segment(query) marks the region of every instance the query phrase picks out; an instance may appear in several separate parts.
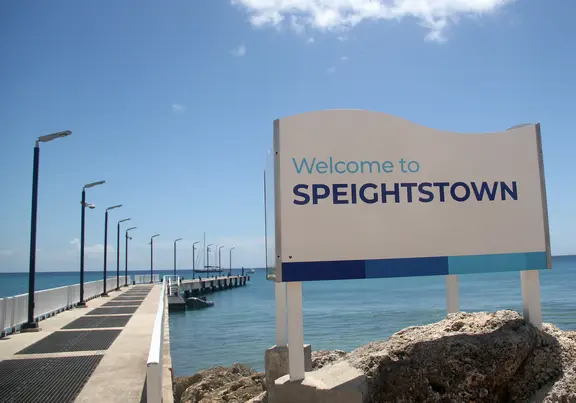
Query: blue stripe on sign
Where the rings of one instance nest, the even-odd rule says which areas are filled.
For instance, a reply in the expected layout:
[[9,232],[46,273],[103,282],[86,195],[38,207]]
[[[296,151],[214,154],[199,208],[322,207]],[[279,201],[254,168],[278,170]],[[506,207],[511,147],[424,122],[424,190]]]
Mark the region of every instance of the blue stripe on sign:
[[535,252],[533,253],[522,253],[500,254],[465,256],[448,257],[449,274],[468,274],[513,271],[546,269],[546,252]]
[[332,261],[310,262],[282,262],[282,282],[288,282],[310,281],[331,280],[360,279],[365,278],[365,269],[364,260],[352,260],[348,261]]
[[421,276],[444,275],[448,274],[448,257],[430,257],[426,258],[406,258],[390,259],[366,260],[366,278],[410,277]]
[[536,270],[542,270],[547,268],[547,252],[533,252],[527,253],[502,254],[444,257],[403,258],[389,259],[337,261],[305,262],[282,262],[282,277],[280,281],[289,282],[335,280],[374,278],[407,277],[498,272],[509,271]]

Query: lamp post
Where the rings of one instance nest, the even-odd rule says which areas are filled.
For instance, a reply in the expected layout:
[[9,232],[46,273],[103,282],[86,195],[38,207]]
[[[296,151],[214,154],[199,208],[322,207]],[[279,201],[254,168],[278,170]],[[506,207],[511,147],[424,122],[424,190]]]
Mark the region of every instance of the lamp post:
[[219,246],[218,251],[218,257],[219,265],[218,263],[219,271],[219,276],[223,275],[222,274],[221,257],[221,249],[225,247],[222,245],[223,246]]
[[33,174],[32,195],[31,218],[30,243],[29,270],[28,310],[28,315],[27,322],[22,326],[22,330],[27,331],[36,331],[40,330],[37,323],[34,319],[35,275],[36,249],[37,223],[38,180],[39,172],[39,154],[40,152],[39,143],[44,142],[48,142],[58,138],[69,136],[72,132],[69,130],[41,136],[37,139],[35,143],[33,161]]
[[105,181],[98,181],[96,182],[90,183],[84,186],[82,191],[81,210],[81,229],[80,262],[80,300],[77,306],[80,307],[86,307],[86,304],[84,300],[84,258],[85,236],[85,208],[88,207],[93,210],[96,207],[92,204],[86,203],[86,189],[101,185],[105,183]]
[[128,240],[133,238],[128,236],[128,232],[137,228],[138,227],[129,227],[131,228],[126,229],[125,236],[125,282],[124,287],[127,287],[128,285],[127,272],[128,274]]
[[119,291],[120,289],[120,279],[119,281],[120,275],[120,223],[128,221],[132,219],[130,218],[126,218],[119,221],[118,220],[117,227],[117,286],[115,290],[115,291]]
[[215,279],[219,274],[218,257],[218,244],[215,244],[214,247],[214,255],[215,271],[214,275]]
[[177,267],[176,269],[177,262],[176,264],[177,259],[176,258],[176,243],[179,241],[183,239],[184,238],[177,238],[179,239],[174,240],[174,278],[176,277],[176,273]]
[[104,246],[104,255],[103,278],[103,290],[102,297],[108,297],[107,290],[107,246],[108,224],[108,211],[113,209],[122,207],[121,203],[120,205],[116,205],[106,208],[105,215],[105,223]]
[[154,238],[159,236],[161,234],[156,234],[152,236],[150,240],[151,250],[151,255],[150,268],[151,278],[150,282],[152,285],[153,281],[153,240]]
[[232,250],[236,249],[234,248],[236,247],[231,247],[229,253],[229,267],[230,265],[229,272],[229,276],[233,275],[232,274]]
[[196,247],[194,246],[200,242],[201,241],[195,241],[193,244],[193,279],[195,279],[195,261],[196,263],[195,255]]
[[210,277],[210,271],[209,258],[209,254],[211,251],[210,246],[213,246],[213,244],[208,244],[206,248],[206,261],[207,277]]

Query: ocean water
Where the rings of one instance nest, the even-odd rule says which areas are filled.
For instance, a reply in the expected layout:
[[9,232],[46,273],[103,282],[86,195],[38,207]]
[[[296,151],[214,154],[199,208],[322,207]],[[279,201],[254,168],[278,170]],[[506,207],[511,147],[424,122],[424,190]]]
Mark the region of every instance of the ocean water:
[[[434,277],[380,279],[303,283],[304,340],[315,349],[340,349],[348,351],[372,341],[385,339],[405,327],[426,324],[440,320],[445,316],[445,278]],[[263,371],[265,349],[275,344],[275,312],[273,284],[265,279],[265,272],[257,270],[246,287],[209,294],[208,298],[215,302],[215,307],[202,310],[170,313],[171,350],[175,376],[189,375],[214,365],[229,365],[234,362],[244,363],[258,370]],[[554,257],[552,270],[541,272],[541,297],[544,321],[553,323],[565,330],[576,330],[576,256]],[[509,273],[465,275],[459,277],[460,306],[462,311],[494,311],[500,309],[511,309],[521,312],[520,273]]]
[[[35,285],[36,291],[80,283],[80,277],[79,272],[36,272]],[[28,293],[28,280],[29,282],[28,272],[23,273],[0,273],[0,298],[10,296]],[[103,272],[85,271],[85,282],[100,280],[103,278]],[[111,272],[107,272],[108,276],[112,276]]]
[[[408,326],[421,325],[440,320],[445,316],[445,277],[422,277],[417,278],[373,279],[347,281],[303,283],[304,334],[306,343],[312,344],[312,349],[340,349],[348,351],[372,341],[385,339],[395,332]],[[215,307],[196,311],[174,312],[170,314],[171,355],[176,376],[190,375],[201,369],[216,365],[229,365],[235,362],[244,363],[258,370],[263,370],[264,350],[275,343],[275,315],[273,283],[265,280],[265,270],[256,270],[247,286],[207,295],[215,303]],[[541,297],[544,321],[553,323],[565,330],[576,330],[576,256],[553,257],[553,270],[541,272]],[[516,273],[480,274],[459,276],[460,306],[462,311],[492,311],[500,309],[512,309],[521,312],[520,274]],[[27,292],[27,273],[0,274],[0,297]],[[80,280],[78,273],[37,273],[37,290],[76,283]],[[102,279],[102,272],[86,272],[86,281]],[[179,271],[186,279],[191,277],[191,271]],[[147,271],[136,271],[129,274],[147,274]],[[172,274],[169,270],[158,273]]]

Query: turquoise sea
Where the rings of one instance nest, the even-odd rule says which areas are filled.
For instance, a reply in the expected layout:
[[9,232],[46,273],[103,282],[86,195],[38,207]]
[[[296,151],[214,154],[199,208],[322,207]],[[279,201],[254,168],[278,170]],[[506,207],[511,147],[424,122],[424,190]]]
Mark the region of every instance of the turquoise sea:
[[[445,277],[422,277],[416,278],[377,279],[304,283],[303,298],[305,342],[312,344],[313,349],[342,349],[348,351],[371,341],[385,339],[393,333],[408,326],[421,325],[442,319],[445,314]],[[228,365],[234,362],[246,363],[258,370],[263,370],[264,350],[275,343],[275,329],[273,284],[265,279],[265,270],[256,270],[247,286],[208,295],[215,303],[215,307],[203,310],[170,313],[171,353],[176,376],[187,375],[214,365]],[[544,321],[553,323],[565,330],[576,330],[576,256],[553,257],[553,270],[541,272],[541,293]],[[520,273],[460,275],[460,303],[462,311],[492,311],[505,308],[521,311]],[[14,274],[0,274],[0,296],[12,295],[27,292],[27,273]],[[38,289],[78,283],[78,273],[39,273],[37,279]],[[87,272],[87,281],[101,278],[102,274],[97,272]],[[180,271],[180,275],[190,279],[192,271]]]

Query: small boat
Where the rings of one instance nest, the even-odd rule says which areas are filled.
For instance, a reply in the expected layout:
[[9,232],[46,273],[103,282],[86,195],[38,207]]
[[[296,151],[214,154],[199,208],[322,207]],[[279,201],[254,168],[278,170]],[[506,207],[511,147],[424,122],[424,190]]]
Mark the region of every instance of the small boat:
[[213,301],[209,301],[203,296],[201,297],[191,297],[187,299],[186,300],[186,307],[192,309],[199,309],[204,308],[211,307],[215,306]]

